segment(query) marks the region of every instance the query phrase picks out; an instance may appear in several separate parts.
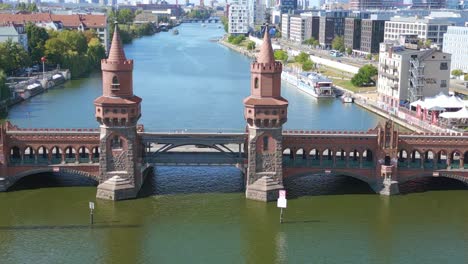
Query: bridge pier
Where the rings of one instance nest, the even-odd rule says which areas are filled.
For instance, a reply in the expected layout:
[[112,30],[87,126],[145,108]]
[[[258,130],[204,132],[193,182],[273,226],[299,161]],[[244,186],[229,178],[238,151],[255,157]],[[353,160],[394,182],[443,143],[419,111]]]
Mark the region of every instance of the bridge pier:
[[263,176],[253,183],[246,185],[246,198],[248,199],[267,202],[276,200],[278,197],[278,191],[285,188],[284,186],[269,176]]
[[122,200],[127,199],[136,198],[139,189],[137,186],[133,185],[131,180],[127,178],[122,178],[118,175],[115,175],[102,183],[98,185],[96,197],[100,199],[115,200]]
[[9,182],[7,178],[5,177],[0,177],[0,192],[6,192],[9,187]]
[[379,182],[371,186],[374,191],[379,194],[382,195],[387,196],[400,194],[399,193],[398,181],[393,180],[389,178],[385,178],[382,182]]

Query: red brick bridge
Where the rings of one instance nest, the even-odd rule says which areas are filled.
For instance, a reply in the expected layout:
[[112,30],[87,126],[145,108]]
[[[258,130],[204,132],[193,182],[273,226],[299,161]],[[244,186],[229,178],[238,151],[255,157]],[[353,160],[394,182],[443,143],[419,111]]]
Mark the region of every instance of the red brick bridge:
[[[281,82],[282,64],[274,60],[273,52],[267,30],[258,56],[251,66],[251,95],[244,100],[244,115],[247,126],[245,133],[231,134],[216,133],[179,135],[147,132],[137,123],[141,115],[141,98],[133,94],[133,60],[126,58],[120,40],[119,32],[116,26],[108,58],[102,61],[103,94],[95,100],[95,116],[100,129],[27,129],[19,128],[7,122],[0,127],[0,191],[5,191],[16,182],[26,176],[46,172],[58,173],[62,175],[77,174],[95,179],[98,183],[97,198],[116,200],[136,197],[152,164],[164,163],[162,156],[168,150],[184,145],[207,146],[220,151],[220,155],[229,156],[223,162],[241,163],[246,177],[246,198],[265,201],[276,199],[279,189],[283,189],[283,178],[314,174],[345,175],[359,179],[369,184],[376,192],[386,195],[399,193],[397,184],[422,177],[448,177],[468,184],[468,134],[415,134],[399,133],[390,120],[370,130],[361,132],[343,131],[283,131],[283,125],[287,120],[288,101],[281,96]],[[227,144],[240,145],[237,152],[228,148]],[[163,147],[153,152],[153,146],[159,144]],[[214,154],[205,154],[209,159]]]

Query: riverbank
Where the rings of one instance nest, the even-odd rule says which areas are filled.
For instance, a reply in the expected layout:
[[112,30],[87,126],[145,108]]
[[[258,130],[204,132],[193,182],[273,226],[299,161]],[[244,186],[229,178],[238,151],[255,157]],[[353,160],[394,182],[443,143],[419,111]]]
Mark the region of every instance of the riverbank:
[[66,70],[56,70],[48,72],[31,77],[12,77],[8,80],[18,80],[18,82],[9,83],[7,84],[12,92],[12,98],[6,102],[6,107],[8,108],[29,99],[57,86],[61,85],[65,83],[71,79],[71,75],[69,70],[65,69]]
[[[376,99],[377,95],[376,93],[368,92],[359,93],[338,85],[334,84],[335,87],[340,90],[344,93],[350,94],[354,97],[354,102],[360,107],[381,117],[392,120],[401,126],[412,131],[420,133],[430,132],[437,133],[458,133],[449,129],[434,126],[430,124],[425,123],[409,115],[410,114],[401,113],[401,115],[393,115],[385,111],[379,107]],[[231,44],[226,41],[226,37],[219,40],[219,43],[233,50],[251,58],[255,58],[256,52],[246,50],[245,48]]]
[[227,41],[226,37],[224,37],[220,39],[217,42],[224,46],[228,47],[228,48],[244,55],[250,58],[256,58],[256,53],[254,49],[254,51],[250,51],[245,48],[244,47],[235,45],[228,42]]

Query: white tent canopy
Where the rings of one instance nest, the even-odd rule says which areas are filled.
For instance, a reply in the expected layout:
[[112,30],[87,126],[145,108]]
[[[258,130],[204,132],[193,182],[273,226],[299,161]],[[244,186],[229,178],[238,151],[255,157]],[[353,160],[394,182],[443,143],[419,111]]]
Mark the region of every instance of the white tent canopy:
[[440,113],[440,117],[448,119],[468,119],[468,111],[464,106],[462,109],[456,112],[445,112],[441,114]]
[[417,107],[419,105],[421,108],[431,110],[436,110],[442,108],[446,109],[451,108],[463,108],[465,107],[465,103],[463,100],[456,96],[450,96],[446,95],[441,92],[437,95],[435,97],[427,98],[424,100],[419,100],[414,102],[410,104],[412,108],[413,107]]

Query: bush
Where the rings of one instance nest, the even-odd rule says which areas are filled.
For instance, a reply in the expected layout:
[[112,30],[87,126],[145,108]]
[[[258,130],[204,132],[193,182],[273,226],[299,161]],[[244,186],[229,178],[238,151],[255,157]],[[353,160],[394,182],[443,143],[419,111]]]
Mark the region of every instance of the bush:
[[309,58],[308,60],[303,63],[302,66],[302,70],[304,71],[308,71],[312,70],[314,64],[313,63]]
[[256,43],[253,41],[249,41],[247,45],[247,49],[250,50],[254,50],[256,46]]
[[374,84],[376,82],[372,79],[378,74],[378,72],[377,68],[372,65],[368,64],[360,68],[357,74],[355,74],[351,80],[351,83],[356,86],[362,87],[370,84]]
[[288,61],[288,56],[287,52],[286,52],[282,50],[277,50],[275,51],[274,52],[275,61],[276,60],[282,61],[284,63]]

